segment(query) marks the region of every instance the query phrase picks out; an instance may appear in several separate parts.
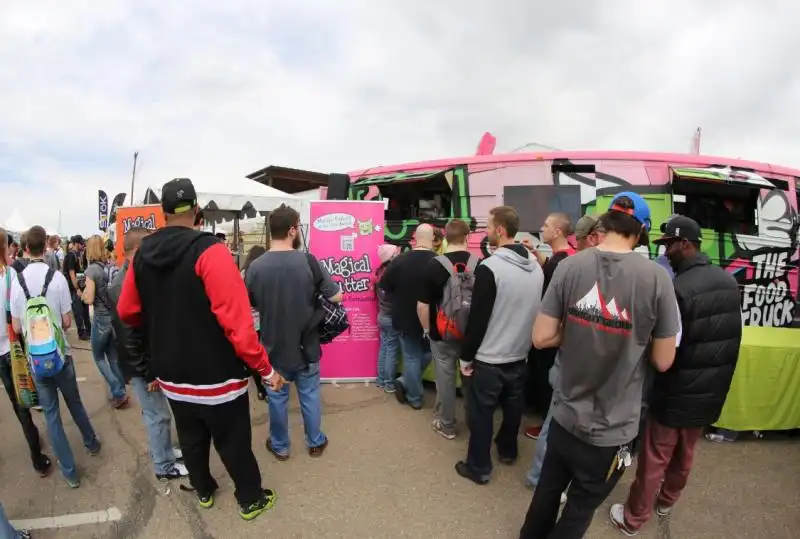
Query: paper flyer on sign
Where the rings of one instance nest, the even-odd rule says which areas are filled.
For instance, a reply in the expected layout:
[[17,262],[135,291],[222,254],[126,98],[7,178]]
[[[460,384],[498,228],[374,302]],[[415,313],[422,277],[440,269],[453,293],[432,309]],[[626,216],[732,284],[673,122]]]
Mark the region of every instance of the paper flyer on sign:
[[375,378],[377,374],[377,357],[380,341],[377,323],[377,298],[375,294],[373,277],[379,263],[377,252],[380,245],[384,243],[384,204],[379,201],[311,201],[310,206],[309,250],[339,285],[343,294],[343,302],[348,314],[350,329],[329,344],[323,346],[323,353],[320,366],[322,379],[333,380],[362,380]]

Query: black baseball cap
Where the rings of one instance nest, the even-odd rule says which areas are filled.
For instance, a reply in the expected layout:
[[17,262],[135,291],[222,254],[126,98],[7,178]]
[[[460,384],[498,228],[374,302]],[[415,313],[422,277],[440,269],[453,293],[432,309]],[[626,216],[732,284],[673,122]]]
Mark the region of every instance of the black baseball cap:
[[166,183],[165,183],[162,189],[161,204],[163,211],[168,214],[179,214],[187,212],[197,206],[197,197],[195,189],[192,182],[189,178],[176,178]]
[[691,218],[681,215],[674,215],[665,223],[661,225],[662,236],[653,242],[657,244],[663,244],[675,240],[686,240],[695,243],[701,243],[702,239],[702,233],[699,224]]

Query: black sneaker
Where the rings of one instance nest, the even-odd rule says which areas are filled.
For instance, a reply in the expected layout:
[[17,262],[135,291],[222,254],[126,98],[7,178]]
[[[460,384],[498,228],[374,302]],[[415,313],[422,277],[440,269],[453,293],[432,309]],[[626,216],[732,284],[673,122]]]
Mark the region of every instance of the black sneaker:
[[208,509],[213,508],[215,501],[213,493],[205,494],[198,494],[198,502],[201,508]]
[[89,453],[92,457],[95,457],[99,455],[101,451],[102,445],[101,441],[98,439],[96,439],[96,444],[92,448],[88,449]]
[[262,498],[250,504],[244,506],[240,506],[240,514],[241,518],[247,521],[253,520],[266,511],[274,507],[277,496],[273,490],[269,489],[264,489],[264,494]]
[[473,472],[469,467],[465,461],[460,461],[456,463],[455,468],[456,472],[462,477],[470,480],[478,485],[486,485],[489,481],[489,475],[479,475]]
[[44,478],[48,476],[52,469],[52,464],[49,458],[46,455],[42,454],[36,458],[34,464],[34,468],[40,477]]
[[395,391],[394,394],[397,400],[401,404],[408,404],[406,393],[406,389],[398,377],[393,383]]

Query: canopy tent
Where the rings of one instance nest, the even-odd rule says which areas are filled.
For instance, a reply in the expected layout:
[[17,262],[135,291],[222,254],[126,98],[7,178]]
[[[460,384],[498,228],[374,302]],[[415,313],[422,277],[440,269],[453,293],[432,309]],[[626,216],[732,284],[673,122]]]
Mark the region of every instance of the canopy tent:
[[[252,181],[235,181],[226,184],[224,188],[212,190],[204,189],[202,183],[195,185],[199,205],[203,211],[203,217],[206,222],[218,223],[260,216],[265,216],[271,211],[283,204],[293,207],[300,212],[303,201],[299,198],[271,187]],[[147,188],[142,204],[156,204],[160,202],[161,188]]]
[[[212,229],[216,230],[216,224],[232,222],[233,239],[232,248],[236,254],[237,263],[241,254],[239,240],[240,220],[245,219],[250,219],[258,217],[265,217],[273,210],[284,204],[293,208],[303,215],[307,203],[300,198],[263,184],[250,180],[231,180],[222,189],[216,190],[205,189],[202,182],[195,183],[198,201],[198,206],[202,209],[204,222],[212,224]],[[141,203],[146,204],[160,204],[161,188],[148,188]],[[263,224],[266,231],[266,218]]]
[[20,233],[26,231],[28,227],[23,220],[18,208],[15,207],[12,212],[9,218],[3,223],[3,227],[8,231]]

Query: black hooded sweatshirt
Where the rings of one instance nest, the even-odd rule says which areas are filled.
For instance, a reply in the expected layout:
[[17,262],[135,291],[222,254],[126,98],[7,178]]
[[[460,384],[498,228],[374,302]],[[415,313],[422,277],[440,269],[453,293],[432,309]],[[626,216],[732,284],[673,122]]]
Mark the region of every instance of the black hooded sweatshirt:
[[117,313],[122,321],[132,326],[141,328],[147,340],[151,354],[151,368],[165,395],[172,400],[209,405],[221,404],[235,399],[247,392],[248,374],[246,365],[267,377],[272,375],[272,368],[255,331],[246,287],[227,247],[211,234],[184,227],[164,227],[144,239],[124,280]]

